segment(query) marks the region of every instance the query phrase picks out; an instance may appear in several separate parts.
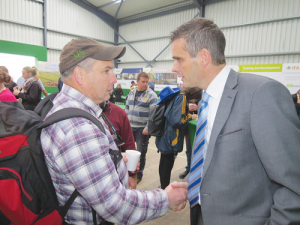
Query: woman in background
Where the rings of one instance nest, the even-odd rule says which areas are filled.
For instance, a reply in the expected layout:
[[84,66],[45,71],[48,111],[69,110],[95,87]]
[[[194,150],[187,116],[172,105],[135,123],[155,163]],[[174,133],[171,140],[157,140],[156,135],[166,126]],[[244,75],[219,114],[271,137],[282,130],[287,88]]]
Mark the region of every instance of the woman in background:
[[117,86],[113,93],[115,96],[115,104],[117,104],[122,103],[122,99],[121,96],[124,95],[121,85],[122,84],[117,84]]
[[[10,80],[10,81],[6,83],[5,82],[5,87],[8,88],[13,94],[13,88],[17,86],[17,84],[13,81],[12,76]],[[9,72],[8,69],[4,66],[0,66],[0,70],[1,70],[5,71],[9,76]]]
[[14,96],[10,90],[5,87],[5,83],[9,83],[11,79],[11,78],[6,71],[5,71],[0,68],[0,101],[13,101],[17,102],[17,100],[15,96]]
[[39,76],[38,69],[35,67],[24,67],[22,71],[22,76],[25,80],[25,81],[22,88],[18,87],[14,87],[14,95],[17,97],[22,99],[22,103],[25,109],[28,110],[33,110],[40,101],[41,99],[41,94],[42,90],[38,82],[37,81],[39,80]]

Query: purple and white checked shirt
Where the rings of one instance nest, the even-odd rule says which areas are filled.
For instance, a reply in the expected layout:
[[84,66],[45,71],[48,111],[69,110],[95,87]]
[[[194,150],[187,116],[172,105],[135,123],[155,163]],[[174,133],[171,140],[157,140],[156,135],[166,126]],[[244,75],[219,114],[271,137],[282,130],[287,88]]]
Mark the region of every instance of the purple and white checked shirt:
[[[72,118],[52,125],[42,130],[41,141],[46,161],[56,192],[58,199],[60,205],[64,205],[76,187],[80,194],[75,200],[65,218],[67,223],[74,224],[93,224],[91,206],[96,210],[97,214],[106,220],[116,224],[134,224],[153,219],[166,214],[169,204],[167,195],[165,191],[159,189],[151,191],[128,190],[128,173],[125,162],[122,159],[118,164],[118,172],[116,172],[113,162],[109,153],[109,149],[118,150],[108,129],[104,121],[99,119],[105,128],[106,134],[103,134],[98,127],[88,120],[84,118]],[[62,90],[54,100],[54,106],[47,116],[63,108],[79,108],[84,110],[99,118],[102,111],[100,107],[87,97],[80,92],[64,84]]]

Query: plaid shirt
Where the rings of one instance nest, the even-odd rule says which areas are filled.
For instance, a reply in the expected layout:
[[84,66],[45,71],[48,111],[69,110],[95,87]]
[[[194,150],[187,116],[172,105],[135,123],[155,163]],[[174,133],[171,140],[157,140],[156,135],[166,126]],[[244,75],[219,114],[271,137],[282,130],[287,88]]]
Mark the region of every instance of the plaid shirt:
[[[41,141],[47,166],[49,170],[56,192],[58,199],[60,205],[64,205],[76,187],[80,194],[75,200],[65,218],[66,222],[73,224],[93,224],[91,206],[96,210],[97,214],[106,220],[118,224],[134,224],[153,219],[166,214],[169,204],[167,195],[165,191],[159,189],[151,191],[128,190],[128,172],[125,164],[122,159],[118,164],[118,169],[116,172],[113,162],[109,153],[109,149],[118,150],[107,127],[102,118],[100,120],[107,134],[103,134],[98,127],[88,120],[84,118],[72,118],[52,125],[42,130]],[[78,91],[64,84],[62,90],[54,100],[54,106],[47,116],[63,108],[79,108],[91,113],[93,115],[98,118],[102,112],[101,108],[90,99]]]

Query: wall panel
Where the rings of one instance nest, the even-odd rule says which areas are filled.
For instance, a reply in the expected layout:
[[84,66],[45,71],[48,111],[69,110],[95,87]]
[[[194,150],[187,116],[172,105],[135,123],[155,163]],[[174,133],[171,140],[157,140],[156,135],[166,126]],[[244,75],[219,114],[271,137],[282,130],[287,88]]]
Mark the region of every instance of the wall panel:
[[[76,34],[80,36],[85,36],[97,39],[100,39],[112,42],[114,41],[114,31],[104,22],[98,17],[74,3],[68,0],[51,0],[47,2],[48,15],[47,20],[48,23],[47,26],[48,29],[53,30]],[[59,46],[61,42],[57,42],[57,46]],[[53,43],[56,47],[56,43],[51,42],[53,46]]]

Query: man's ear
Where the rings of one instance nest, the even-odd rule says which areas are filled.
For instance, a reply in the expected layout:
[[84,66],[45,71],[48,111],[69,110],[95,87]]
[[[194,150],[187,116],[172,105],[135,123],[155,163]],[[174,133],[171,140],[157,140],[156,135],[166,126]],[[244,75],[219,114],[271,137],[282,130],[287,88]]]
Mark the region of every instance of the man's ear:
[[84,80],[83,76],[84,70],[83,72],[82,68],[78,67],[75,67],[74,72],[74,78],[77,82],[77,83],[81,85],[83,84],[83,80]]
[[206,49],[202,49],[202,50],[198,52],[197,57],[197,61],[204,67],[206,67],[210,62],[211,61],[211,57],[210,52]]

